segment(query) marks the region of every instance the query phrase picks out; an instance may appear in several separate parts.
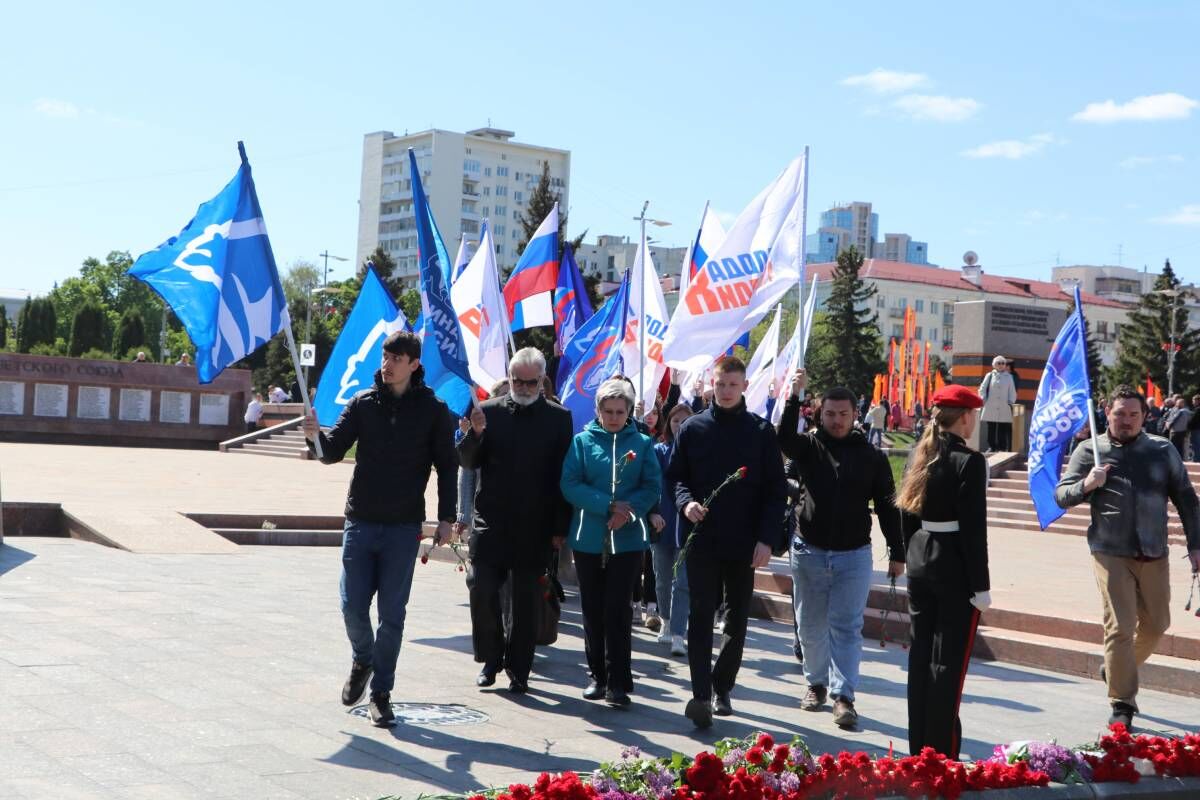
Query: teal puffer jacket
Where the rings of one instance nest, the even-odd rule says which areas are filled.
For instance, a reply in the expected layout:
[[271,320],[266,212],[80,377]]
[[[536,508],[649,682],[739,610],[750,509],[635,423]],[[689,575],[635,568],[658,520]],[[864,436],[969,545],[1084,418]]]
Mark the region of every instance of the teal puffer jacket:
[[[650,544],[651,527],[647,516],[657,508],[662,478],[660,467],[654,453],[652,439],[639,432],[632,421],[615,434],[607,432],[597,420],[592,420],[573,440],[564,462],[560,485],[563,495],[573,508],[568,534],[570,547],[581,552],[599,554],[603,548],[612,553],[646,550]],[[630,503],[635,515],[634,520],[615,531],[607,529],[610,503],[613,499]],[[628,452],[635,454],[632,461],[625,460]]]

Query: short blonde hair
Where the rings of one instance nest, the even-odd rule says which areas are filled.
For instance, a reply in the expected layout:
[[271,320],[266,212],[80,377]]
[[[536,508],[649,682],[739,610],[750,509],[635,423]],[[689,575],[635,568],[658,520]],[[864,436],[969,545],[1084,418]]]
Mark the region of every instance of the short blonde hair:
[[612,399],[621,399],[626,402],[628,411],[632,411],[635,401],[634,391],[626,380],[615,378],[604,381],[598,388],[595,397],[595,407],[598,412],[604,401]]

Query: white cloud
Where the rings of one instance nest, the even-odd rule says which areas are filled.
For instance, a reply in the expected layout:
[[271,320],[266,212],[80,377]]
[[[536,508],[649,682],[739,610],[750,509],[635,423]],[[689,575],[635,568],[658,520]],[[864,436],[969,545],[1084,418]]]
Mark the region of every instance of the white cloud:
[[80,114],[80,109],[72,103],[62,100],[50,98],[38,98],[34,104],[34,111],[45,116],[57,119],[76,119]]
[[979,159],[988,158],[1000,158],[1016,160],[1039,153],[1049,144],[1062,143],[1054,135],[1047,133],[1034,135],[1023,140],[1011,139],[986,143],[962,152],[963,156]]
[[1100,103],[1089,103],[1083,110],[1073,115],[1072,120],[1084,122],[1107,123],[1126,121],[1149,121],[1183,119],[1188,118],[1194,108],[1200,105],[1198,101],[1177,93],[1162,93],[1153,95],[1141,96],[1122,104],[1110,99]]
[[1182,155],[1176,154],[1161,156],[1133,156],[1125,159],[1119,162],[1119,166],[1124,169],[1133,169],[1141,167],[1149,166],[1160,163],[1181,163],[1185,160]]
[[971,118],[983,105],[971,98],[957,98],[942,96],[911,94],[902,96],[894,101],[893,107],[917,120],[929,120],[941,122],[958,122]]
[[1200,226],[1200,204],[1183,205],[1176,213],[1161,217],[1156,218],[1151,221],[1161,224],[1191,226]]
[[888,94],[909,91],[918,87],[928,84],[928,77],[920,73],[908,73],[877,68],[865,74],[848,77],[839,82],[843,85],[848,86],[862,87],[879,94]]

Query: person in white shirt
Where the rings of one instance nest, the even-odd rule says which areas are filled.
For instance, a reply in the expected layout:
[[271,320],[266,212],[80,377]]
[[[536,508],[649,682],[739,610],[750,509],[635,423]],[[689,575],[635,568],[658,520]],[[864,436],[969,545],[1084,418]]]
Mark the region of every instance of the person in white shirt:
[[868,443],[874,445],[875,447],[882,448],[883,434],[886,422],[887,412],[881,403],[877,402],[871,406],[866,415],[866,420],[868,424]]
[[272,386],[269,391],[268,398],[271,403],[283,403],[289,401],[289,394],[279,386]]
[[244,416],[244,420],[246,424],[246,433],[254,432],[257,428],[264,411],[262,401],[262,397],[261,393],[256,392],[248,405]]
[[979,395],[985,401],[979,420],[986,423],[986,452],[1010,452],[1012,447],[1012,424],[1013,416],[1012,407],[1018,397],[1013,375],[1009,370],[1010,362],[1003,356],[998,355],[993,360],[993,368],[983,380],[979,388]]

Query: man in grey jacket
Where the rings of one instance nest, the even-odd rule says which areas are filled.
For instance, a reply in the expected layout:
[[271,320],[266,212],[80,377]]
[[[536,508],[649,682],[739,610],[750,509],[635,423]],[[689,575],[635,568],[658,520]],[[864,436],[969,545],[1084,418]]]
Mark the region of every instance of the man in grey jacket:
[[1167,498],[1175,505],[1183,525],[1193,572],[1200,569],[1200,503],[1181,458],[1168,441],[1146,435],[1142,429],[1147,408],[1145,398],[1133,387],[1121,386],[1113,393],[1107,432],[1098,437],[1100,465],[1095,465],[1091,446],[1077,446],[1054,494],[1059,506],[1065,508],[1084,502],[1091,503],[1091,520],[1087,535],[1104,610],[1104,669],[1112,712],[1109,722],[1130,725],[1137,708],[1138,666],[1147,659],[1170,624],[1170,597],[1167,529]]

